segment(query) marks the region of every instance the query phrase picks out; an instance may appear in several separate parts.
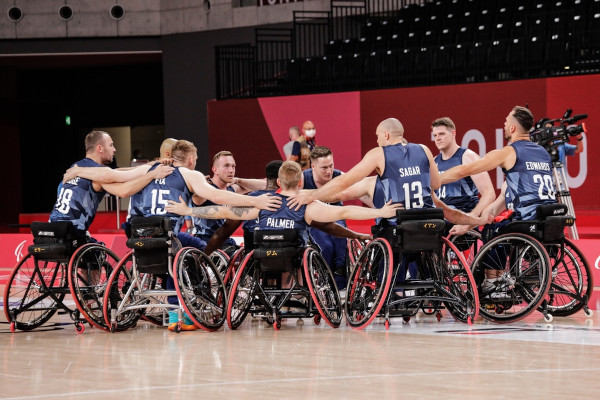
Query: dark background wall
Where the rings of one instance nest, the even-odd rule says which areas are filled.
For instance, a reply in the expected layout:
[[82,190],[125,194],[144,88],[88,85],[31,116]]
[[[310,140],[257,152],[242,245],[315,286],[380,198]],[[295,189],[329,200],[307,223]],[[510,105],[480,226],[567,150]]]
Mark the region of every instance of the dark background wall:
[[[207,101],[215,98],[215,45],[249,42],[255,36],[252,27],[158,37],[44,40],[0,40],[0,126],[5,152],[5,161],[11,172],[6,176],[0,209],[0,230],[6,230],[7,224],[17,223],[19,213],[49,212],[56,198],[56,187],[64,171],[70,164],[84,156],[83,138],[91,128],[101,126],[165,125],[164,136],[190,140],[198,147],[198,169],[209,173],[209,155],[207,127]],[[71,118],[71,125],[67,126],[64,119],[68,114]]]

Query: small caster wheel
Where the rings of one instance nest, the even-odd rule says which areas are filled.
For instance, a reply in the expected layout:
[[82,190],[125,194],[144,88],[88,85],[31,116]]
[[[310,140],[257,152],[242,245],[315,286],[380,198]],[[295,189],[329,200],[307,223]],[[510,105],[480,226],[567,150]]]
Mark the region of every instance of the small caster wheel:
[[111,323],[110,327],[110,331],[111,333],[115,333],[117,330],[117,324],[118,323],[114,322],[112,323]]
[[589,318],[593,316],[593,311],[586,307],[585,309],[584,307],[584,312],[585,316]]
[[388,330],[389,330],[390,326],[390,322],[387,318],[384,323],[385,325],[385,329]]
[[470,326],[474,325],[473,324],[473,319],[470,315],[469,317],[468,315],[466,323]]
[[321,315],[317,314],[318,315],[315,315],[313,319],[315,324],[315,325],[319,325],[321,321]]
[[85,327],[84,324],[80,323],[76,323],[75,326],[78,333],[83,333],[85,331]]
[[438,322],[440,322],[442,318],[442,313],[438,311],[436,314],[436,318]]
[[10,330],[13,334],[14,333],[16,332],[16,322],[14,321],[13,320],[10,324]]
[[275,321],[273,324],[273,326],[274,330],[279,331],[281,327],[281,322],[279,321]]
[[552,314],[544,314],[544,321],[547,323],[549,323],[553,321],[553,317]]
[[407,323],[409,323],[411,318],[410,316],[405,316],[403,317],[402,317],[404,322]]

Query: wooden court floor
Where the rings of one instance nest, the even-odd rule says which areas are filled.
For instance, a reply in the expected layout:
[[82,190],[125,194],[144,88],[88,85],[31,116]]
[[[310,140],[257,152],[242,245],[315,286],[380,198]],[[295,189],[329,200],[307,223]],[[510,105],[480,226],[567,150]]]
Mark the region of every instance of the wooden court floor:
[[420,315],[406,323],[394,318],[389,331],[385,330],[383,322],[378,320],[364,331],[353,330],[344,324],[336,330],[324,325],[315,326],[312,320],[285,320],[281,330],[276,331],[261,320],[248,318],[236,332],[225,328],[213,333],[201,331],[175,333],[142,321],[132,330],[113,334],[89,328],[79,335],[67,315],[59,315],[36,331],[11,333],[2,312],[0,324],[0,350],[1,354],[0,399],[190,399],[194,398],[293,399],[349,399],[370,397],[384,399],[595,399],[600,397],[600,319],[597,313],[589,320],[580,313],[571,317],[558,318],[546,325],[538,312],[522,322],[505,325],[492,324],[481,320],[470,326],[455,322],[445,314],[440,323],[433,317]]

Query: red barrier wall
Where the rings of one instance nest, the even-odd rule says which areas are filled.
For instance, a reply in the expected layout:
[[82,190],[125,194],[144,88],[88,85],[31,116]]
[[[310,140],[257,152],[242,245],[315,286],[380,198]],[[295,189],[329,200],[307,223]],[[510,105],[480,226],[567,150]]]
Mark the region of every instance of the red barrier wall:
[[[600,185],[600,170],[594,168],[593,155],[600,154],[600,142],[596,139],[600,118],[595,112],[600,108],[600,100],[596,94],[596,88],[600,87],[600,75],[583,76],[444,86],[411,88],[253,99],[213,101],[208,103],[210,154],[225,149],[233,150],[237,163],[239,176],[263,177],[265,163],[282,157],[282,145],[287,141],[289,126],[301,124],[306,118],[314,121],[317,129],[316,143],[332,148],[337,168],[347,170],[357,163],[368,150],[376,146],[375,129],[380,120],[394,116],[404,124],[407,140],[427,144],[436,155],[437,150],[431,140],[430,122],[439,117],[450,116],[457,125],[457,140],[462,144],[481,154],[505,145],[502,134],[505,118],[514,105],[528,105],[537,120],[546,117],[554,118],[562,116],[566,108],[573,108],[573,114],[588,114],[589,118],[585,120],[588,130],[584,153],[568,158],[569,185],[576,209],[600,209],[600,205],[595,198],[595,188]],[[491,171],[491,176],[498,189],[501,183],[496,179],[496,171]]]

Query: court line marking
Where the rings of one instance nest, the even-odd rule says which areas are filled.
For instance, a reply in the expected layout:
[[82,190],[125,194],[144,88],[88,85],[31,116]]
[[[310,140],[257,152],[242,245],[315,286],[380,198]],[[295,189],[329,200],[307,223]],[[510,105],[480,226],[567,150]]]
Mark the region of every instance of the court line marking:
[[570,369],[541,369],[519,370],[466,371],[412,372],[388,374],[353,375],[341,376],[298,378],[256,380],[225,382],[218,382],[178,385],[151,386],[145,387],[113,389],[62,393],[25,396],[11,397],[1,398],[4,400],[17,400],[54,398],[85,395],[95,395],[116,393],[146,391],[153,390],[163,390],[187,388],[197,388],[227,385],[250,385],[272,383],[284,383],[337,380],[358,379],[367,379],[389,377],[405,377],[430,376],[437,375],[441,376],[456,375],[470,375],[475,374],[479,375],[496,374],[535,373],[558,373],[581,372],[600,372],[600,368],[572,368]]

